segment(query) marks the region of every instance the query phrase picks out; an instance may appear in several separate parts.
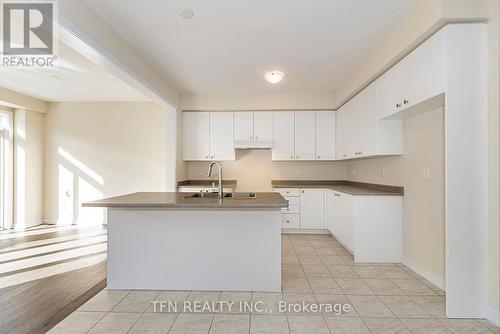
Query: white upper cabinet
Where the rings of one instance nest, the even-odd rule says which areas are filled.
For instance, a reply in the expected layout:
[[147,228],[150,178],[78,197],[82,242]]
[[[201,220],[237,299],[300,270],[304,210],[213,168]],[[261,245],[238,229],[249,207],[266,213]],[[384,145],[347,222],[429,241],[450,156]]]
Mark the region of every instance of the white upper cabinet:
[[273,112],[234,112],[234,140],[235,148],[272,148],[273,144]]
[[254,119],[253,112],[234,112],[234,143],[236,148],[242,148],[251,147],[253,143],[254,137]]
[[183,115],[183,160],[235,160],[233,140],[233,112],[185,112]]
[[440,30],[385,73],[379,80],[379,97],[378,118],[405,118],[405,115],[415,109],[419,104],[443,93],[445,89],[444,85],[445,67],[445,39],[444,30]]
[[255,147],[259,148],[260,147],[273,147],[273,112],[254,112],[253,118],[254,126],[254,139]]
[[316,139],[315,134],[316,130],[315,129],[316,125],[315,114],[316,113],[307,111],[301,112],[295,112],[295,160],[315,160],[315,143]]
[[359,93],[344,105],[337,111],[336,146],[336,156],[338,160],[350,159],[364,157],[382,155],[395,155],[403,153],[403,121],[399,120],[379,120],[377,116],[378,114],[378,99],[377,88],[378,82],[376,81]]
[[183,160],[210,160],[210,147],[209,116],[209,112],[183,112]]
[[318,111],[315,113],[316,121],[316,160],[335,160],[335,112],[329,111]]
[[210,160],[235,160],[235,155],[233,139],[233,112],[210,112]]
[[294,138],[295,130],[294,112],[290,112],[274,112],[274,144],[272,154],[272,160],[295,160],[295,142]]

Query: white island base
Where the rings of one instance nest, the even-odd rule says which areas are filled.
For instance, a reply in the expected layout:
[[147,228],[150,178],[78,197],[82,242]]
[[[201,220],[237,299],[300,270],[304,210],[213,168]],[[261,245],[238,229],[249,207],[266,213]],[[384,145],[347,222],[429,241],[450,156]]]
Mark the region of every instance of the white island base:
[[177,209],[133,208],[108,208],[108,246],[107,279],[108,289],[239,291],[281,292],[281,233],[279,209]]

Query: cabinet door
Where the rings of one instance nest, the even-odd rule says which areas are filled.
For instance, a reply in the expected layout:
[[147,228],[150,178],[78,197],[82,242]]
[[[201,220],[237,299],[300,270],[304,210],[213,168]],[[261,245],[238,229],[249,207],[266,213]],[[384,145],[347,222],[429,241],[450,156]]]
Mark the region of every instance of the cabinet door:
[[335,112],[329,111],[317,111],[316,114],[316,160],[335,160]]
[[254,139],[254,131],[253,112],[234,112],[234,142],[236,147],[250,147]]
[[233,128],[233,112],[210,112],[210,160],[235,160]]
[[378,86],[378,118],[381,119],[388,117],[402,110],[405,80],[406,80],[404,71],[405,71],[406,64],[401,62],[398,63],[390,69],[377,80]]
[[335,199],[333,208],[334,212],[334,225],[335,237],[341,242],[352,250],[353,250],[354,238],[353,214],[352,209],[353,209],[352,196],[339,192],[335,192],[334,195]]
[[210,156],[209,135],[209,112],[183,112],[183,160],[209,160]]
[[335,227],[334,222],[335,224],[335,212],[334,207],[335,203],[334,202],[335,200],[334,191],[330,189],[326,189],[325,192],[325,226],[332,235],[336,235]]
[[336,156],[338,160],[353,158],[354,156],[354,141],[356,141],[357,133],[357,126],[354,121],[355,117],[356,96],[340,108],[337,112],[336,117],[336,133],[335,131],[336,139]]
[[272,160],[294,160],[294,153],[295,149],[294,142],[294,112],[274,112],[273,114],[274,120],[273,124],[274,130],[274,144],[272,154]]
[[406,76],[405,80],[406,86],[403,95],[403,109],[407,108],[436,96],[444,92],[444,49],[445,45],[444,38],[444,31],[440,30],[423,43],[406,57],[401,61],[406,63]]
[[302,111],[304,112],[295,112],[295,160],[315,160],[315,124],[316,124],[314,112]]
[[325,220],[324,211],[324,189],[300,189],[300,227],[303,229],[323,229]]
[[253,120],[254,124],[254,140],[257,146],[262,146],[271,147],[273,142],[273,112],[254,112]]
[[355,156],[359,157],[377,154],[377,121],[378,123],[377,114],[377,83],[375,82],[362,91],[356,96],[357,100],[355,114],[355,119],[354,126],[356,126],[356,137],[354,151]]

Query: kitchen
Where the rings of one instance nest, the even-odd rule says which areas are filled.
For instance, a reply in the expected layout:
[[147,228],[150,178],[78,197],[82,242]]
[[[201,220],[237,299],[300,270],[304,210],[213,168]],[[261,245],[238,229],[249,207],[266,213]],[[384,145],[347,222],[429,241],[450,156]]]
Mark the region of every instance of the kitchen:
[[[496,332],[498,323],[497,150],[499,4],[495,1],[453,3],[446,1],[385,0],[381,2],[338,0],[319,11],[310,4],[291,3],[285,12],[278,3],[234,4],[224,0],[216,4],[151,1],[150,18],[138,17],[132,2],[126,1],[116,8],[111,1],[81,0],[59,5],[59,71],[2,69],[6,79],[0,79],[0,106],[15,117],[5,128],[13,134],[11,153],[4,156],[14,161],[13,185],[3,186],[0,195],[12,202],[13,222],[4,217],[0,241],[5,239],[0,261],[5,264],[0,288],[19,292],[42,278],[48,287],[63,274],[67,300],[57,299],[57,289],[43,292],[51,306],[44,319],[39,305],[25,312],[37,315],[30,326],[6,306],[4,328],[8,332],[92,332],[309,333]],[[56,240],[77,232],[76,247],[41,240],[43,233]],[[25,241],[39,243],[41,255],[23,247]],[[84,90],[71,90],[80,81]],[[0,168],[8,179],[11,171]],[[161,26],[161,38],[154,33]]]

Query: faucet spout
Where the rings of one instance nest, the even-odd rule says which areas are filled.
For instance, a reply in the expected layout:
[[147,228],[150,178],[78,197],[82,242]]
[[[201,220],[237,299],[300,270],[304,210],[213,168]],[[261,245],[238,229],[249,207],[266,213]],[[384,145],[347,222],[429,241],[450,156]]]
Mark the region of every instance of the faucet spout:
[[218,197],[221,201],[223,197],[222,177],[222,168],[219,162],[215,161],[214,161],[210,163],[207,174],[207,177],[210,177],[212,173],[212,169],[215,164],[218,168],[218,173],[219,171],[218,178]]

